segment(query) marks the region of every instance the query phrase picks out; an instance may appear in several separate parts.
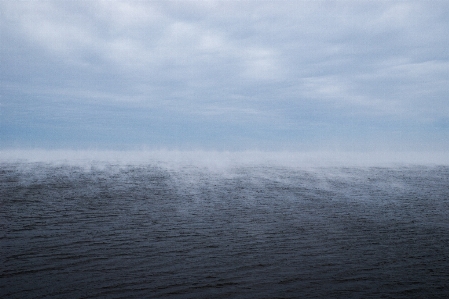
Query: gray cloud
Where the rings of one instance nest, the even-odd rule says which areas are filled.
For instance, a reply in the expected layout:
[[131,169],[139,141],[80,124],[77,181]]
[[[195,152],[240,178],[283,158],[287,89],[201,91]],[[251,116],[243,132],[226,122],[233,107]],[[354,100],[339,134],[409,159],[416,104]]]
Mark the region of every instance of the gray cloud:
[[[448,93],[449,63],[447,49],[449,45],[449,5],[443,1],[275,1],[148,1],[75,1],[0,1],[1,53],[1,100],[10,115],[14,115],[16,97],[26,98],[23,105],[48,105],[49,101],[60,101],[76,106],[79,114],[93,103],[145,110],[152,117],[170,121],[173,117],[184,118],[187,124],[193,120],[216,121],[216,127],[223,127],[223,123],[246,124],[241,131],[256,130],[250,126],[275,127],[285,139],[291,139],[294,131],[307,126],[318,134],[322,134],[322,126],[333,127],[339,123],[343,131],[354,122],[370,127],[386,122],[412,132],[415,124],[437,125],[441,129],[448,122],[449,108]],[[105,117],[103,126],[107,126],[111,119]],[[99,125],[103,114],[99,112]],[[77,115],[68,113],[67,118]]]

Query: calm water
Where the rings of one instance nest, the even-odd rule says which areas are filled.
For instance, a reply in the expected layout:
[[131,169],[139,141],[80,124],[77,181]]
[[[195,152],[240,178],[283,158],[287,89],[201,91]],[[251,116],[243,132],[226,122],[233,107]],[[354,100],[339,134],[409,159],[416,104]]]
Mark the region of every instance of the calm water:
[[279,167],[248,166],[217,170],[194,167],[165,168],[159,165],[131,166],[105,164],[77,166],[34,163],[1,163],[0,168],[0,239],[1,245],[0,298],[310,298],[448,298],[449,291],[449,167],[341,168],[324,168],[306,169]]

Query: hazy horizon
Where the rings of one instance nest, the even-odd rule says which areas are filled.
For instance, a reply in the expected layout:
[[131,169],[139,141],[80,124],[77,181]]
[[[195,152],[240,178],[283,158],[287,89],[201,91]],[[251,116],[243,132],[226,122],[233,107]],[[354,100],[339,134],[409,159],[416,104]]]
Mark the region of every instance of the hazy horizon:
[[107,150],[49,150],[45,149],[23,150],[13,149],[15,150],[0,150],[0,163],[47,163],[65,165],[85,166],[89,168],[93,165],[99,166],[116,165],[148,165],[161,166],[176,169],[192,166],[214,170],[224,170],[236,167],[257,167],[261,166],[276,167],[298,168],[302,169],[320,167],[391,167],[414,166],[420,165],[425,166],[449,165],[449,157],[446,152],[354,152],[316,151],[303,152],[283,151],[261,151],[253,150],[241,151],[167,150],[131,150],[127,151]]

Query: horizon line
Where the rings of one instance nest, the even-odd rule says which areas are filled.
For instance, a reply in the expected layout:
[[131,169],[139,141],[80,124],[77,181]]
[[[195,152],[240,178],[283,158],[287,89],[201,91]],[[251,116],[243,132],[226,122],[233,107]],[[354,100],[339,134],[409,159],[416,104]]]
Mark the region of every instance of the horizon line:
[[430,151],[404,151],[374,150],[370,151],[344,150],[263,150],[214,150],[144,149],[122,150],[89,149],[0,149],[0,163],[27,162],[66,163],[73,164],[89,162],[106,162],[125,164],[165,163],[186,164],[205,166],[227,166],[253,164],[265,164],[296,167],[305,166],[373,166],[405,164],[410,165],[449,165],[449,155],[447,151],[438,150]]

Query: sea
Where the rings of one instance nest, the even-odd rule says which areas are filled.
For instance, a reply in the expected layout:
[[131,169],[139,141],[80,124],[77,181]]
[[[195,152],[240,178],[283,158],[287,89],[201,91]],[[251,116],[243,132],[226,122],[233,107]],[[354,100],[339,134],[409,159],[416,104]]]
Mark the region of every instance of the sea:
[[251,153],[237,161],[228,157],[197,155],[195,159],[149,159],[141,161],[122,161],[108,157],[103,160],[101,152],[93,159],[3,159],[0,164],[0,298],[449,298],[449,165],[404,163],[380,165],[307,164],[297,160],[291,163],[288,156],[280,162],[252,159]]

